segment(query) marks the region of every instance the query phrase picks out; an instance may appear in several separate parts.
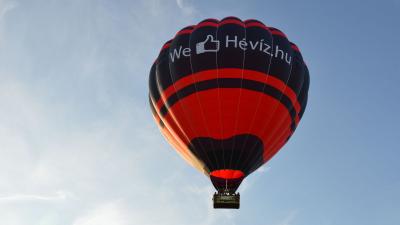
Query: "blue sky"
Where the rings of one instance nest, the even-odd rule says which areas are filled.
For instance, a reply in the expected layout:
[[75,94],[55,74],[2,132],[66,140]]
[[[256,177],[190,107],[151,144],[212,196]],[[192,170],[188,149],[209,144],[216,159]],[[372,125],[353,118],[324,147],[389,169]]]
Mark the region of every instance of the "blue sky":
[[[128,225],[179,224],[210,225],[214,224],[293,225],[354,225],[387,225],[400,224],[400,182],[399,124],[400,43],[400,0],[376,1],[234,1],[145,0],[128,1],[74,0],[69,1],[45,0],[0,0],[0,223],[10,225]],[[308,65],[311,77],[308,108],[295,134],[285,147],[266,165],[249,177],[240,188],[242,199],[241,210],[213,210],[211,202],[212,186],[205,176],[185,164],[161,136],[152,119],[147,100],[147,83],[149,70],[162,44],[183,27],[209,17],[221,18],[232,15],[245,19],[255,18],[282,30],[299,46]]]

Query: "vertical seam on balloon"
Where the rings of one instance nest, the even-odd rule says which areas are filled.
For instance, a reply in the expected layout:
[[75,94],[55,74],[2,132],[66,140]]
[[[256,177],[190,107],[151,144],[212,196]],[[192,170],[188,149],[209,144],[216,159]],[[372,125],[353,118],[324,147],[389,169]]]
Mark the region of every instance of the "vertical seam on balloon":
[[[286,89],[286,86],[283,88],[285,88],[277,101],[275,104],[275,108],[274,106],[272,111],[271,109],[271,115],[267,122],[266,122],[261,130],[261,135],[263,134],[273,118],[274,115],[278,107],[279,103],[279,102],[284,94],[283,94],[285,89]],[[264,150],[265,149],[270,147],[271,146],[267,146],[267,142],[269,141],[263,140],[263,144],[264,146],[262,158],[264,163]],[[291,72],[291,68],[290,66],[289,75],[287,79],[285,82],[286,85],[290,78]],[[251,149],[252,149],[256,146],[254,144]],[[248,156],[247,159],[245,161],[246,163],[248,159],[249,161]],[[272,35],[273,40],[274,39],[274,35]],[[274,55],[271,55],[271,60],[273,56]],[[268,136],[272,136],[272,133],[271,135]],[[251,165],[252,164],[248,165],[251,166]],[[250,169],[249,172],[251,171]]]
[[[279,149],[277,144],[279,144],[278,141],[275,141],[274,143],[269,146],[271,146],[271,150],[272,151],[268,152],[267,156],[269,156],[265,158],[267,158],[267,161],[264,162],[267,162],[271,157],[272,159],[272,156],[276,154],[279,151],[274,151],[272,150],[276,149],[280,150]],[[280,139],[284,134],[283,132],[283,134],[279,136],[279,138],[275,139],[281,141],[281,139]],[[252,168],[250,168],[254,170],[256,169]]]
[[[175,84],[175,80],[174,77],[172,73],[170,64],[172,64],[171,61],[170,57],[168,57],[168,67],[170,72],[170,76],[174,90],[175,90],[176,93],[177,91]],[[192,131],[193,134],[194,132],[193,126],[192,124],[186,113],[187,110],[185,108],[183,104],[179,104],[182,109],[183,113],[185,118],[189,124]],[[193,155],[192,157],[193,159],[198,161],[199,163],[199,159],[190,152],[190,148],[189,146],[185,146],[187,149],[188,153]],[[180,125],[179,127],[181,130],[181,131],[185,136],[188,141],[189,144],[191,144],[191,140],[188,138],[183,129],[182,129]],[[173,41],[175,41],[175,37],[171,43],[171,45]],[[170,112],[172,118],[172,112]],[[174,122],[177,124],[178,126],[178,122]],[[202,149],[204,149],[204,146],[202,146]],[[203,172],[205,172],[204,169],[203,167]],[[176,119],[173,120],[176,121]],[[174,116],[173,118],[175,118]],[[190,46],[190,43],[189,44]],[[169,50],[170,52],[170,49]]]
[[[156,66],[156,76],[155,76],[157,88],[160,94],[160,99],[165,103],[163,104],[167,104],[167,100],[162,94],[162,88],[157,78],[158,78],[157,74],[159,63],[157,63]],[[183,131],[182,127],[180,126],[175,117],[173,114],[174,113],[170,113],[171,118],[173,122],[174,122],[181,132],[186,140],[189,141],[189,139]],[[170,70],[169,66],[168,64],[168,69]],[[169,59],[168,62],[169,64]],[[167,124],[166,122],[165,124]],[[171,77],[171,74],[170,75]]]
[[[279,140],[281,140],[286,133],[287,130],[291,130],[290,126],[289,128],[286,128],[283,133],[279,135],[271,145],[271,149],[275,149],[279,143],[278,139]],[[305,86],[304,84],[305,84],[304,78],[303,77],[303,81],[300,88],[299,87],[299,91],[295,92],[296,94],[296,99],[298,95]],[[293,66],[295,58],[293,56],[292,66]],[[301,108],[298,114],[296,111],[296,115],[299,115],[300,111],[301,113]],[[293,130],[290,135],[292,135],[294,131],[295,130]],[[305,75],[305,70],[303,67],[303,69]],[[302,63],[304,64],[301,60],[300,63]],[[268,156],[269,156],[272,154],[270,153]],[[286,116],[285,120],[287,118]],[[292,68],[291,71],[292,73]],[[290,77],[289,80],[291,77],[290,75]],[[293,50],[292,52],[294,52]],[[300,52],[299,53],[300,55]]]
[[[306,95],[303,100],[301,104],[301,107],[299,112],[298,114],[300,120],[300,114],[305,112],[306,103],[305,105],[304,102],[307,102],[308,97],[308,93],[310,82],[309,71],[307,65],[304,63],[304,77],[308,77],[308,83],[307,81],[308,85],[307,83],[308,86],[304,94]],[[302,88],[305,84],[303,81],[303,85]],[[301,89],[300,92],[298,93],[301,93]],[[302,61],[304,62],[304,60]]]
[[[175,146],[176,145],[180,148],[182,148],[181,143],[180,143],[176,140],[175,139],[172,134],[169,130],[167,126],[164,126],[164,128],[162,128],[158,126],[162,134],[169,143],[175,148],[174,144],[170,143],[170,141],[171,141],[175,142]],[[192,156],[187,152],[185,151],[180,153],[185,160],[186,161],[191,165],[197,169],[201,170],[203,168],[199,168],[194,161],[193,163],[192,160]],[[151,107],[156,107],[154,106],[154,102],[151,97],[149,103],[153,106]],[[156,113],[158,117],[160,117],[160,116],[156,108],[154,108],[155,112],[155,115]],[[171,137],[169,139],[168,136],[164,134],[164,132],[168,132]],[[161,120],[162,122],[162,118],[159,118]],[[171,138],[174,140],[169,140]],[[162,130],[165,129],[165,131]]]
[[[250,128],[254,125],[255,118],[257,114],[261,101],[261,100],[264,96],[261,94],[258,99],[256,109],[251,123]],[[270,75],[269,74],[270,69],[273,55],[271,50],[271,57],[269,57],[268,67],[266,77],[266,81],[267,81]],[[243,150],[244,146],[246,146],[248,140],[248,136],[246,136],[246,138],[243,144],[238,158],[238,162],[236,163],[239,163],[241,158],[243,154]],[[268,32],[271,38],[271,43],[273,49],[274,46],[274,41],[273,36],[270,30],[268,28]],[[265,82],[263,86],[262,92],[264,92],[266,85],[267,82]],[[249,157],[246,157],[245,162],[244,160],[243,165],[245,165],[246,159]],[[263,143],[263,148],[264,146],[264,141]],[[253,146],[251,149],[252,149],[255,147]],[[264,152],[264,149],[263,150]]]
[[[210,136],[210,132],[207,124],[206,121],[204,114],[202,105],[200,99],[198,95],[197,86],[196,81],[194,84],[195,90],[195,93],[198,103],[199,104],[202,117],[206,130],[206,131],[208,134],[208,136]],[[211,151],[215,159],[217,166],[218,168],[219,166],[218,161],[214,151],[215,149],[215,147],[212,141],[211,143],[213,150]],[[191,52],[189,59],[190,64],[191,74],[193,74],[192,58],[192,54]],[[190,45],[193,33],[195,31],[196,27],[195,26],[192,33],[190,33],[189,40],[189,47],[190,49]],[[195,81],[194,78],[193,77],[191,78]],[[207,157],[208,158],[207,154],[205,154]],[[208,169],[210,169],[209,167]]]
[[[238,120],[240,119],[239,116],[240,106],[242,91],[242,87],[244,76],[244,69],[246,52],[247,51],[243,50],[242,68],[241,75],[241,82],[239,92],[238,101],[235,116],[235,121],[234,130],[233,134],[235,134],[237,130]],[[244,32],[244,37],[246,41],[246,25],[245,25],[242,20]],[[235,148],[236,142],[236,139],[234,139],[233,141],[232,152]],[[231,156],[229,165],[231,168],[232,164],[232,160],[233,154],[231,154]]]
[[[165,125],[164,129],[171,134],[171,139],[172,137],[174,142],[175,141],[178,146],[182,147],[182,141],[179,141],[180,138],[176,137],[175,136],[171,131],[169,123],[165,122],[164,121],[162,117],[159,112],[159,111],[154,104],[154,101],[150,98],[151,103],[149,104],[153,104],[153,106],[157,115],[159,116],[161,122],[165,124]],[[192,157],[189,152],[184,152],[181,154],[185,154],[187,157],[192,158]],[[175,119],[171,117],[174,123],[176,123]],[[157,82],[157,89],[159,89],[159,85]],[[196,164],[194,162],[190,164],[192,165]],[[162,96],[160,96],[160,97],[163,102]],[[181,128],[177,125],[180,130]],[[196,165],[195,168],[197,168]],[[201,169],[200,167],[199,169]],[[187,137],[186,138],[187,140]]]
[[[290,117],[290,114],[286,115],[288,116],[282,118],[280,122],[273,132],[271,134],[267,140],[266,142],[269,142],[279,129],[284,121],[289,117]],[[290,65],[290,69],[288,78],[285,84],[286,84],[282,93],[286,90],[287,86],[287,82],[288,83],[290,79],[292,74],[292,71],[293,61]],[[278,139],[274,140],[276,141],[272,140],[273,141],[270,146],[272,147],[273,146],[278,142]],[[291,53],[292,51],[291,57],[293,57],[293,51],[290,47]],[[278,136],[280,137],[283,135]],[[276,112],[276,107],[275,110]],[[281,96],[282,98],[282,95]],[[296,113],[297,115],[297,112]]]
[[[215,53],[216,59],[216,71],[217,69],[216,76],[216,80],[218,88],[217,89],[217,94],[218,100],[217,98],[218,105],[219,121],[220,125],[221,137],[224,137],[224,131],[222,119],[222,109],[220,92],[219,79],[219,73],[218,56],[218,52]],[[225,158],[225,154],[224,143],[222,140],[220,143],[221,151],[222,149],[223,161],[223,165],[225,169],[226,167]],[[219,25],[220,21],[218,21],[218,23],[215,34],[217,42],[218,40],[218,31],[220,26]],[[219,46],[219,49],[221,49],[221,46]],[[219,41],[219,45],[221,45],[220,43]]]
[[[263,127],[261,133],[263,134],[265,130],[268,126],[271,121],[273,116],[278,108],[279,102],[284,94],[285,90],[286,90],[287,84],[291,76],[293,62],[292,64],[291,62],[290,66],[289,75],[286,81],[285,82],[285,86],[282,92],[282,93],[279,98],[277,103],[276,103],[274,108],[271,114],[271,118],[268,121]],[[272,135],[276,132],[272,133],[271,134],[265,143],[266,145],[268,142],[272,137]],[[277,129],[280,127],[278,126],[282,124],[282,122],[288,117],[284,117],[277,127],[276,129]],[[264,150],[263,152],[263,164],[264,162]],[[268,153],[268,155],[272,154],[272,151]],[[291,47],[290,49],[289,47],[290,51],[292,51]],[[290,46],[290,42],[288,40],[289,44]],[[271,146],[267,146],[268,148]],[[290,116],[290,114],[287,115]],[[291,56],[292,58],[292,53]],[[253,169],[252,167],[251,169]],[[271,145],[272,147],[272,144]],[[264,147],[265,149],[265,146]]]
[[[184,136],[181,138],[185,138],[188,142],[190,141],[186,134],[184,133],[182,128],[177,121],[177,120],[171,111],[170,115],[172,120],[178,128],[182,134]],[[167,102],[165,98],[166,97],[161,94],[162,92],[162,88],[158,81],[157,77],[158,65],[160,64],[156,64],[156,75],[155,77],[158,91],[160,92],[160,96],[161,100],[165,102],[166,105],[167,103]],[[173,131],[170,131],[174,129],[171,129],[168,127],[171,125],[167,125],[169,123],[165,122],[163,123],[166,124],[166,129],[172,134],[173,134]],[[172,78],[171,71],[169,65],[168,66],[168,67],[170,74],[169,74],[172,80]],[[180,138],[182,137],[176,137],[176,139]],[[168,59],[168,65],[169,63],[169,57]],[[188,155],[190,154],[188,151]],[[162,117],[159,118],[162,119]]]
[[[235,166],[239,164],[240,164],[241,159],[243,150],[243,142],[240,150],[239,156],[235,164]],[[246,24],[244,24],[245,34],[245,38],[247,37],[246,34],[247,36],[247,31]],[[245,59],[243,60],[242,69],[242,81],[243,79],[243,70]],[[248,136],[245,137],[246,142],[247,142]],[[235,123],[235,131],[236,129],[237,123],[236,125]],[[245,50],[244,53],[245,55]]]
[[[271,145],[271,149],[280,149],[278,148],[280,143],[283,140],[281,140],[284,136],[286,133],[286,131],[290,130],[290,128],[286,128],[282,134],[280,134],[277,138],[273,139],[275,140]],[[272,151],[268,154],[268,158],[269,157],[273,154],[277,153],[279,151],[274,150],[276,151]]]
[[[290,117],[290,114],[286,115],[288,116],[282,118],[280,122],[276,127],[274,131],[272,132],[271,133],[266,141],[266,143],[268,143],[276,133],[279,129],[284,121],[289,117]],[[273,146],[278,142],[279,138],[274,141],[273,141],[269,147],[271,147],[270,152],[267,153],[268,157],[277,153],[277,151],[271,151],[273,150],[272,147]],[[286,84],[282,93],[286,90],[287,84],[292,74],[292,67],[293,63],[292,62],[290,66],[289,75],[287,81],[284,83]],[[275,107],[273,115],[274,115],[276,110],[277,110],[277,107]],[[282,98],[283,94],[280,96],[280,100]],[[263,161],[264,159],[264,152],[263,154]],[[266,125],[263,129],[264,132]],[[268,158],[267,159],[268,161]]]

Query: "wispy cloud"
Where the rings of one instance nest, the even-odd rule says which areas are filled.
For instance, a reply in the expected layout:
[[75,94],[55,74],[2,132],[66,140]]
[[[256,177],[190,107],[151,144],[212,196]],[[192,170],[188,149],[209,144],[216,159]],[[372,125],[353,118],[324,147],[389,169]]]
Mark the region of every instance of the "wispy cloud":
[[[147,103],[147,78],[149,67],[163,42],[187,22],[187,15],[179,11],[175,2],[164,3],[159,0],[142,0],[133,4],[117,5],[100,4],[96,1],[74,1],[64,6],[56,2],[46,4],[24,3],[20,13],[8,20],[3,21],[8,29],[4,29],[6,41],[0,54],[0,75],[2,79],[0,86],[0,156],[0,223],[10,225],[33,224],[72,224],[77,225],[100,224],[134,225],[167,224],[188,224],[195,218],[199,225],[219,223],[222,219],[228,224],[232,220],[229,213],[213,212],[211,201],[212,187],[207,179],[185,164],[164,140],[154,124]],[[200,191],[183,191],[187,187],[202,182]],[[190,11],[190,6],[183,2],[182,7]],[[14,6],[9,6],[4,12],[9,13]],[[189,183],[188,177],[196,177]],[[147,18],[146,23],[142,23],[142,18]]]
[[262,176],[269,171],[270,171],[271,167],[267,164],[265,164],[259,168],[248,177],[244,180],[239,188],[239,191],[242,193],[248,192],[259,179],[260,177],[264,177]]
[[2,19],[8,12],[9,12],[17,7],[20,4],[16,1],[10,1],[4,0],[0,0],[0,23]]
[[192,3],[188,0],[176,0],[176,2],[178,6],[184,14],[188,15],[192,15],[196,13],[196,10]]
[[266,164],[264,164],[264,165],[257,169],[256,172],[257,173],[265,173],[271,169],[271,167]]
[[130,213],[125,210],[118,202],[109,202],[111,203],[106,203],[98,205],[93,209],[86,213],[86,215],[82,216],[74,221],[72,225],[111,225],[109,224],[118,225],[123,225],[134,224],[128,222]]
[[53,194],[44,195],[42,194],[16,194],[5,196],[0,196],[0,203],[8,203],[19,202],[36,201],[53,202],[58,201],[62,201],[72,197],[74,196],[69,192],[60,190]]
[[298,211],[297,210],[293,210],[291,211],[290,211],[286,217],[285,217],[280,221],[275,225],[292,225],[294,221],[294,220],[298,214]]
[[[3,44],[4,46],[4,37],[3,39],[4,31],[4,21],[8,13],[13,10],[19,6],[19,3],[15,1],[4,0],[0,0],[0,50]],[[1,73],[0,75],[1,77]]]

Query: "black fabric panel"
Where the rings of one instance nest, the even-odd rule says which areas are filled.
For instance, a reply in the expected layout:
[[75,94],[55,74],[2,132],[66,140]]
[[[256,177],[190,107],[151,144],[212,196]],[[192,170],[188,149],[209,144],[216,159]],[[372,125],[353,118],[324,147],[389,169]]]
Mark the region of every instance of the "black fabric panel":
[[158,89],[156,78],[156,61],[152,66],[150,71],[149,78],[149,87],[150,97],[155,101],[153,102],[158,102],[160,98],[161,98],[160,93]]
[[[300,93],[298,99],[300,103],[303,102],[307,95],[309,87],[310,87],[310,73],[309,75],[307,66],[304,66],[304,79],[303,86],[301,88]],[[302,110],[305,106],[301,105]]]
[[[246,176],[250,174],[250,170],[245,169],[253,166],[260,167],[263,163],[263,156],[264,146],[262,141],[258,137],[251,134],[241,134],[222,140],[209,137],[200,137],[192,139],[188,147],[191,152],[201,161],[202,161],[210,172],[217,170],[226,169],[239,170],[243,172]],[[212,176],[209,177],[217,190],[223,190],[227,187],[231,192],[235,192],[239,186],[243,178],[226,180]],[[245,153],[241,155],[241,149],[238,144],[246,142],[246,146],[254,147],[246,149]],[[246,157],[251,158],[252,166],[241,161],[241,157]],[[241,163],[229,165],[226,163],[231,159],[235,161],[241,162]]]
[[164,90],[168,87],[172,85],[172,81],[171,77],[169,64],[168,57],[168,49],[163,49],[165,50],[161,51],[158,57],[156,71],[156,79],[158,87],[158,88],[160,92]]
[[[249,165],[240,163],[228,165],[228,163],[231,159],[235,162],[241,162],[241,159],[246,157],[251,158],[253,163],[260,166],[263,162],[263,157],[264,145],[261,139],[254,135],[250,134],[241,134],[225,139],[215,139],[211,137],[199,137],[192,139],[188,147],[195,156],[205,164],[210,172],[217,170],[226,169],[239,170],[243,172],[245,176],[249,175],[249,170],[245,169],[250,167]],[[247,143],[245,147],[253,147],[247,149],[241,155],[241,148],[243,147],[243,143]]]
[[[292,42],[290,42],[291,46],[292,46],[293,52],[297,52],[297,54],[298,52],[297,57],[299,57],[299,61],[301,61],[304,65],[304,61],[301,53],[298,49],[297,45]],[[297,50],[294,50],[293,47],[297,48]]]
[[[292,50],[290,42],[286,38],[276,34],[273,34],[273,48],[271,52],[272,56],[270,70],[270,75],[271,75],[278,78],[278,79],[282,81],[286,84],[288,80],[290,75],[291,65],[293,58],[292,54],[293,50]],[[276,30],[278,30],[275,28],[270,28]]]
[[[207,26],[196,28],[190,33],[178,35],[174,38],[167,50],[160,53],[159,58],[158,72],[163,74],[169,71],[170,76],[158,76],[160,89],[164,90],[183,77],[196,72],[218,68],[243,68],[257,71],[272,75],[285,83],[298,94],[303,81],[304,65],[300,52],[292,50],[290,42],[286,38],[276,34],[272,35],[268,30],[260,27],[249,27],[246,29],[242,26],[238,24],[228,23],[219,27]],[[219,41],[219,52],[205,52],[200,54],[196,54],[196,45],[206,40],[210,34],[214,40]],[[208,19],[204,22],[208,22],[217,23],[215,19]],[[182,30],[189,30],[194,27],[190,26]],[[168,66],[164,60],[168,58]],[[269,29],[278,31],[275,27]],[[234,19],[240,22],[239,18]],[[259,21],[251,21],[261,23]]]
[[245,48],[245,63],[244,68],[246,69],[258,71],[269,75],[269,69],[271,61],[271,54],[266,53],[265,51],[271,51],[272,45],[272,36],[270,32],[263,28],[254,26],[246,28],[246,44],[242,43],[242,47]]
[[165,125],[161,118],[157,112],[155,108],[154,104],[149,94],[149,102],[152,113],[156,118],[159,118],[160,122],[159,120],[159,125],[162,129],[163,127],[164,129]]
[[190,54],[188,57],[187,54],[189,48],[190,33],[187,34],[183,34],[176,37],[171,44],[168,57],[170,70],[172,77],[172,81],[175,82],[185,76],[192,74],[191,67],[190,58]]
[[302,106],[302,107],[299,113],[299,118],[301,119],[305,111],[307,105],[308,99],[308,94],[306,94],[304,100],[301,102]]
[[293,51],[293,58],[292,63],[291,74],[287,83],[287,84],[296,94],[296,96],[299,96],[302,86],[303,86],[305,69],[304,63],[300,53],[296,51]]
[[211,41],[205,42],[211,34],[212,40],[216,40],[216,33],[217,27],[209,26],[204,26],[197,28],[196,26],[190,36],[190,49],[191,53],[190,60],[192,72],[194,73],[205,70],[214,69],[216,68],[216,52],[204,52],[200,54],[196,54],[196,46],[200,43],[205,43],[205,48],[209,47],[213,47]]
[[[219,25],[217,32],[217,38],[220,45],[220,49],[217,54],[217,68],[238,68],[242,69],[244,66],[244,61],[245,51],[239,47],[239,41],[245,39],[246,29],[242,26],[238,24],[228,23],[227,24]],[[241,21],[234,17],[234,19],[241,23]],[[221,22],[227,19],[227,18],[221,21]]]

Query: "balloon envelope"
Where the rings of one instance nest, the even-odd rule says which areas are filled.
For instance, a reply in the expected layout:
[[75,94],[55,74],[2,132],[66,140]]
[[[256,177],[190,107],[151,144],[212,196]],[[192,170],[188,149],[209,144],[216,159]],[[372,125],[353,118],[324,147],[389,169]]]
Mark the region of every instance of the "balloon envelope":
[[276,28],[268,27],[258,20],[242,21],[235,17],[228,17],[221,20],[207,19],[195,25],[185,27],[176,34],[174,38],[165,43],[151,69],[149,81],[150,91],[150,105],[155,119],[162,133],[168,141],[187,162],[208,176],[217,190],[227,190],[235,192],[244,178],[250,174],[274,156],[290,138],[298,125],[306,108],[309,84],[309,74],[298,47],[289,41],[286,35]]

